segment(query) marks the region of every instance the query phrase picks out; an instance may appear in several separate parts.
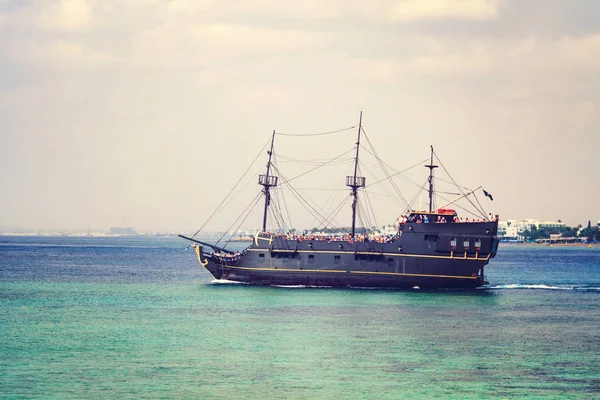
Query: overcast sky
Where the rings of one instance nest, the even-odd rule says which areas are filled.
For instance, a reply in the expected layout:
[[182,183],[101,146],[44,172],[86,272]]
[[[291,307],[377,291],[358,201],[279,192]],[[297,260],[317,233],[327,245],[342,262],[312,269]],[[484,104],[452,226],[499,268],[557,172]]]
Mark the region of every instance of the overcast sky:
[[[364,129],[384,160],[399,170],[426,158],[431,144],[455,179],[469,188],[481,185],[494,196],[494,202],[485,201],[486,210],[506,218],[561,219],[571,225],[599,220],[600,74],[600,1],[590,0],[384,0],[380,1],[184,0],[0,0],[0,228],[55,229],[101,229],[124,225],[143,230],[195,231],[208,217],[263,147],[273,129],[283,132],[321,132],[355,125],[362,109]],[[327,137],[323,145],[314,140],[278,136],[276,151],[300,158],[334,157],[353,147],[356,130]],[[209,228],[224,230],[261,188],[251,182],[249,196]],[[386,207],[377,223],[392,223],[397,210]],[[248,219],[246,226],[260,226],[259,216]],[[315,188],[327,185],[316,176],[311,183]],[[312,221],[294,221],[299,227]]]

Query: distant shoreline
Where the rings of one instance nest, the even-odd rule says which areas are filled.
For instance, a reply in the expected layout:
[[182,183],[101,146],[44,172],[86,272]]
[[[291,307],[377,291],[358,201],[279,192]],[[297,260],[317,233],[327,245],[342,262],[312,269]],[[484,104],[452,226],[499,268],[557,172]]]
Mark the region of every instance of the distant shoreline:
[[513,246],[536,247],[600,247],[600,243],[527,243],[529,242],[521,243],[517,243],[501,242],[499,246]]
[[[32,237],[55,238],[111,238],[115,239],[122,238],[177,238],[177,234],[171,233],[158,233],[148,234],[126,235],[107,234],[103,233],[85,234],[46,234],[24,233],[0,233],[0,237]],[[500,242],[500,247],[511,247],[515,246],[522,247],[572,247],[595,248],[600,248],[600,243],[540,243],[524,242],[520,243],[512,242]],[[251,242],[254,238],[246,237],[238,237],[231,240],[231,242]],[[212,237],[212,235],[206,235],[205,237]]]

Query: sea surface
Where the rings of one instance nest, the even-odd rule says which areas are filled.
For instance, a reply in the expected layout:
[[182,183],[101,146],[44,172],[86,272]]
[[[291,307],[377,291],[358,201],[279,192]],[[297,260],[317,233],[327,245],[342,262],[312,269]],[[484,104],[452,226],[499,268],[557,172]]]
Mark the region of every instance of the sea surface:
[[0,237],[0,399],[196,398],[391,399],[573,398],[600,398],[600,248],[503,246],[486,269],[489,288],[464,291],[379,290],[267,287],[213,282],[185,241],[174,238],[43,237],[5,237]]

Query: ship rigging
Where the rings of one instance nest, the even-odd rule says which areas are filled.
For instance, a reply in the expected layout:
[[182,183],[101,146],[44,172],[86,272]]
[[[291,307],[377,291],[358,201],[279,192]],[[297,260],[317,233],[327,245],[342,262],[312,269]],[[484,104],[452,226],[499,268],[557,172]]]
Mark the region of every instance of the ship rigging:
[[[274,285],[297,284],[323,286],[428,287],[476,287],[485,284],[483,268],[497,252],[497,217],[485,213],[476,195],[481,186],[471,189],[459,185],[448,173],[431,145],[429,157],[402,171],[396,171],[380,159],[363,127],[361,111],[358,125],[336,131],[307,134],[273,133],[259,155],[268,147],[265,173],[259,175],[258,182],[262,189],[223,235],[214,244],[195,239],[208,222],[219,214],[250,170],[251,165],[222,202],[197,232],[190,237],[179,235],[193,243],[200,263],[217,279],[224,278],[248,283]],[[276,136],[326,136],[355,129],[357,133],[355,147],[329,160],[298,160],[274,152]],[[346,176],[345,184],[350,190],[350,196],[345,196],[340,204],[332,208],[321,207],[307,198],[305,191],[291,183],[299,178],[327,166],[341,165],[352,161],[352,174]],[[388,183],[386,193],[400,206],[393,230],[386,232],[378,229],[377,221],[367,187]],[[261,194],[264,200],[261,230],[255,235],[253,243],[241,253],[228,250],[231,240],[261,199]],[[297,199],[318,224],[316,228],[299,232],[292,228],[289,209],[282,186]],[[361,172],[360,149],[373,156],[385,176],[368,185]],[[308,170],[288,179],[282,174],[277,162],[278,155],[282,160],[310,166]],[[407,177],[404,173],[425,162],[429,173],[425,184],[419,184]],[[403,195],[394,179],[398,177],[412,183],[420,189],[410,202]],[[451,180],[437,179],[455,186],[454,192],[436,190],[434,170],[441,168]],[[350,198],[351,226],[345,228],[337,222],[338,215]],[[427,193],[427,209],[416,209],[415,204],[423,191]],[[456,207],[466,211],[471,217],[459,218]],[[436,198],[446,202],[442,207],[436,208]],[[471,205],[470,209],[458,204],[465,199]],[[365,140],[368,146],[361,145],[361,139]],[[449,200],[448,195],[456,196]]]

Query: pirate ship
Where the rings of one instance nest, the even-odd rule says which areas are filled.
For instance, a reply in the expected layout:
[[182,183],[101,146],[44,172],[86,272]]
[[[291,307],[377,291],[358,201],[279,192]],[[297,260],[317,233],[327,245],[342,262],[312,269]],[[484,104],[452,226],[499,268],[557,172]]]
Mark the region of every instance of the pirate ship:
[[[287,232],[281,229],[267,229],[269,211],[272,206],[272,193],[279,185],[278,170],[273,162],[276,132],[272,134],[265,173],[260,175],[258,180],[264,200],[262,228],[254,237],[252,243],[242,251],[234,251],[229,242],[209,243],[196,238],[200,230],[190,237],[178,235],[191,242],[200,263],[214,278],[259,285],[298,285],[336,287],[427,288],[475,288],[485,284],[484,266],[496,255],[499,241],[497,237],[498,217],[486,214],[478,200],[469,202],[476,208],[478,217],[460,218],[454,206],[458,200],[472,198],[481,186],[471,191],[457,185],[460,196],[440,207],[435,207],[434,172],[439,166],[433,163],[440,160],[432,148],[425,166],[428,170],[427,182],[423,186],[428,198],[428,208],[417,210],[408,202],[397,222],[395,232],[384,234],[357,228],[360,192],[366,189],[366,178],[359,173],[359,152],[361,148],[361,134],[367,138],[362,125],[362,112],[359,120],[352,175],[346,176],[345,183],[349,190],[351,203],[351,225],[347,232],[316,234],[307,231],[303,233]],[[323,216],[323,224],[332,221]],[[391,174],[386,172],[387,178],[391,180]],[[485,196],[492,197],[484,191]]]

